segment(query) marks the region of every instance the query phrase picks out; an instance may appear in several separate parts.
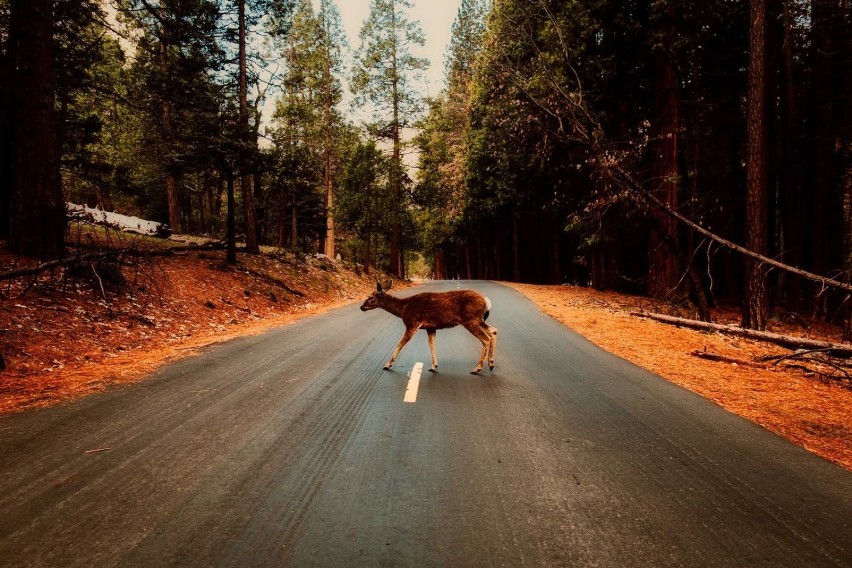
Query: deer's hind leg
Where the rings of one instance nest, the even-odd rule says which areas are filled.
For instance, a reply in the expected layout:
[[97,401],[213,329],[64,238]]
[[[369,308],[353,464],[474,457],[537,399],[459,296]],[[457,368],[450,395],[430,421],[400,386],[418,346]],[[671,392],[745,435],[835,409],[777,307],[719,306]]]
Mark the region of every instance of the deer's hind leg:
[[464,327],[482,343],[482,348],[478,362],[475,368],[471,372],[471,374],[477,374],[481,370],[492,343],[491,338],[492,338],[491,334],[484,329],[479,323],[472,323]]
[[492,371],[494,368],[494,355],[496,348],[497,333],[498,329],[489,325],[482,321],[481,325],[484,331],[488,334],[489,338],[489,342],[488,355],[487,353],[489,367]]
[[437,367],[438,365],[435,348],[436,330],[434,329],[427,329],[428,341],[429,346],[431,354],[432,362],[432,366],[429,370],[432,372],[437,372]]
[[394,363],[401,350],[415,334],[418,328],[416,327],[411,327],[406,329],[402,337],[398,343],[396,347],[389,360],[383,368],[386,370],[390,369]]

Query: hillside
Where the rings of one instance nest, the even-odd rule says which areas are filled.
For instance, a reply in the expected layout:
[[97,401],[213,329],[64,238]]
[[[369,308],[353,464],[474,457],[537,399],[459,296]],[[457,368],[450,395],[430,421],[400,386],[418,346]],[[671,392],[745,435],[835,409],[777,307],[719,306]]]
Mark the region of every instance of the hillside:
[[[122,247],[145,252],[147,256],[128,258],[118,278],[114,266],[100,259],[41,272],[37,277],[27,277],[3,282],[0,310],[0,350],[5,368],[0,373],[0,413],[41,406],[96,392],[117,384],[135,381],[161,364],[209,344],[260,331],[332,307],[364,298],[375,286],[375,275],[357,274],[343,263],[285,252],[270,250],[261,255],[240,254],[238,266],[226,266],[223,250],[189,250],[183,243],[140,239]],[[0,252],[0,274],[36,265],[17,260],[4,252]]]

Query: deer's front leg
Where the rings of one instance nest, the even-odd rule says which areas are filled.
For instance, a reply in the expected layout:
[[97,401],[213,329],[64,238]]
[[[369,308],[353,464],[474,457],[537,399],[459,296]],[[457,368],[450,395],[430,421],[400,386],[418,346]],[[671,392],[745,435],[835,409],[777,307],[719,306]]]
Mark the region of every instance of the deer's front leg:
[[416,327],[411,328],[406,328],[406,330],[396,347],[387,364],[383,368],[388,371],[392,366],[395,361],[401,350],[417,331]]
[[436,334],[436,330],[432,329],[427,329],[428,338],[428,342],[431,354],[432,362],[432,366],[430,369],[431,372],[437,372],[437,368],[438,364],[436,356],[435,345]]

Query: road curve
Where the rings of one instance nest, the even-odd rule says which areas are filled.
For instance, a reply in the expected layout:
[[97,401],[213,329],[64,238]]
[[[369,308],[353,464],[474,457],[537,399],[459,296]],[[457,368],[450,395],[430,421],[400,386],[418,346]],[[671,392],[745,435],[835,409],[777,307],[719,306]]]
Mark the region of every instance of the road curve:
[[0,418],[0,566],[796,566],[852,566],[852,474],[688,392],[599,349],[546,316],[514,290],[488,282],[438,282],[424,289],[476,288],[492,299],[490,323],[499,329],[495,371],[469,375],[479,353],[478,342],[463,329],[438,331],[439,374],[423,373],[414,403],[403,402],[410,371],[418,361],[430,366],[426,334],[421,330],[403,351],[391,372],[380,369],[404,329],[399,319],[379,310],[361,314],[355,304],[256,336],[228,342],[160,370],[144,382],[58,406]]

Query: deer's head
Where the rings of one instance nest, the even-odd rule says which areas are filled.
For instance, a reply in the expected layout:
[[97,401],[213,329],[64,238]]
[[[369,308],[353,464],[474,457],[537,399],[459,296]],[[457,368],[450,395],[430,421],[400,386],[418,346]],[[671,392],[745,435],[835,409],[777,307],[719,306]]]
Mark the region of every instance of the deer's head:
[[385,292],[392,287],[393,282],[391,279],[388,284],[383,287],[382,284],[377,282],[377,290],[366,299],[360,308],[362,312],[382,307],[384,300],[386,296]]

